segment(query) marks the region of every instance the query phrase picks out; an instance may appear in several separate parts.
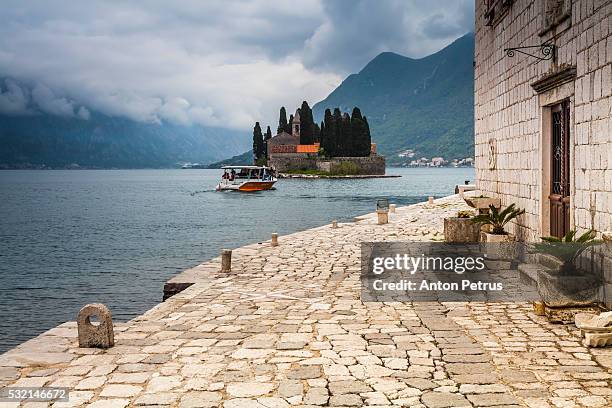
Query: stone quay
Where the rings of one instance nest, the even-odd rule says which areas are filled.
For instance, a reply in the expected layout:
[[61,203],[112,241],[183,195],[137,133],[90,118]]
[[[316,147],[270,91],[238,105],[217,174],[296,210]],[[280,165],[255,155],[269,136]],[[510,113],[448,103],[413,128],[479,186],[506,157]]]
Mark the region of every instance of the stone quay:
[[[269,241],[232,250],[231,272],[221,272],[221,256],[174,277],[166,286],[167,300],[129,322],[114,324],[114,348],[79,348],[76,322],[60,325],[0,356],[0,387],[68,387],[71,393],[69,402],[22,404],[26,406],[117,408],[143,406],[253,408],[294,407],[486,407],[612,407],[612,348],[585,348],[574,325],[555,325],[534,313],[531,303],[440,302],[361,302],[360,297],[360,243],[366,241],[443,241],[443,219],[467,207],[458,195],[396,209],[386,224],[378,225],[376,212],[356,218],[355,222],[328,225],[280,237],[276,247]],[[4,402],[1,407],[20,406]]]

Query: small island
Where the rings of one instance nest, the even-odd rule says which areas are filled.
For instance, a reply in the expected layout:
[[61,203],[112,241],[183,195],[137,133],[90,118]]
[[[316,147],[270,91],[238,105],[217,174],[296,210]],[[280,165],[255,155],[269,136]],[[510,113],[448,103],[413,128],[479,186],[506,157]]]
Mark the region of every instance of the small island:
[[324,119],[319,125],[314,121],[312,111],[306,100],[288,120],[284,106],[280,108],[279,123],[276,136],[272,136],[269,125],[264,136],[258,121],[255,125],[253,135],[253,154],[254,164],[271,166],[281,177],[333,178],[340,177],[385,177],[385,157],[376,153],[376,144],[371,142],[370,128],[366,117],[362,115],[359,108],[355,107],[350,115],[346,112],[341,112],[340,108],[326,109]]

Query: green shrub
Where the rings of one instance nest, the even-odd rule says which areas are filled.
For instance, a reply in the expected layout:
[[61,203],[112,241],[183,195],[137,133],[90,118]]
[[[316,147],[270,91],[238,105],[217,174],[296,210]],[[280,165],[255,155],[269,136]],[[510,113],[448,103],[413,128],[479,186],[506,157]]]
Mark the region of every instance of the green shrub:
[[561,238],[549,236],[550,237],[540,237],[545,242],[541,243],[536,243],[534,246],[537,253],[546,253],[552,255],[566,263],[571,263],[575,262],[582,252],[591,246],[597,245],[603,242],[602,240],[596,240],[596,233],[593,229],[588,231],[577,237],[577,230],[570,230],[565,236]]
[[501,211],[492,205],[489,206],[490,211],[486,214],[481,214],[472,218],[472,222],[481,222],[485,224],[490,224],[492,227],[492,234],[501,235],[507,234],[504,228],[506,224],[520,215],[525,213],[525,209],[516,208],[514,202]]
[[348,161],[341,161],[339,164],[333,165],[331,167],[330,175],[337,175],[335,176],[344,175],[353,175],[360,174],[360,167],[356,164],[352,162]]

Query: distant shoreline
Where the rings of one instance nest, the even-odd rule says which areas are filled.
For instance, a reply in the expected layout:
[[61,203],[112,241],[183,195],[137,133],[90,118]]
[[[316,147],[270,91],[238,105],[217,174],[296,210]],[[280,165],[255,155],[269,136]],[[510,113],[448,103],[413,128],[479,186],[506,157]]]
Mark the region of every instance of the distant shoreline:
[[396,178],[403,177],[400,175],[344,175],[327,175],[305,174],[293,174],[279,173],[279,178],[283,179],[287,178],[288,179],[359,179],[382,178]]
[[[144,167],[132,168],[128,167],[124,168],[120,167],[110,167],[106,168],[102,167],[24,167],[0,167],[0,171],[30,170],[35,171],[58,171],[67,170],[71,171],[86,170],[90,171],[99,170],[173,170],[181,170],[185,171],[196,170],[219,170],[222,168],[203,168],[185,169],[178,167]],[[288,174],[286,178],[359,178],[401,177],[402,176],[388,175],[366,175],[344,176],[331,176],[319,175],[315,177],[315,175]],[[458,169],[473,168],[468,166],[459,167],[447,166],[431,166],[427,167],[423,166],[387,166],[387,168],[412,168],[416,169],[419,168],[423,169],[454,168]],[[302,177],[295,177],[297,176],[304,176]]]

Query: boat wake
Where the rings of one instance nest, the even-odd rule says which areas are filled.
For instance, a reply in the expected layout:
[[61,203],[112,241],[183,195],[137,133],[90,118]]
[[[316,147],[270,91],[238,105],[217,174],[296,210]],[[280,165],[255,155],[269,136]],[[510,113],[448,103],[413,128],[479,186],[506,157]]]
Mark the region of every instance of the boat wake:
[[214,192],[217,190],[213,189],[209,189],[205,190],[201,190],[195,191],[190,193],[190,196],[195,196],[199,194],[202,194],[210,192]]

